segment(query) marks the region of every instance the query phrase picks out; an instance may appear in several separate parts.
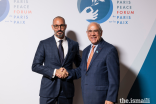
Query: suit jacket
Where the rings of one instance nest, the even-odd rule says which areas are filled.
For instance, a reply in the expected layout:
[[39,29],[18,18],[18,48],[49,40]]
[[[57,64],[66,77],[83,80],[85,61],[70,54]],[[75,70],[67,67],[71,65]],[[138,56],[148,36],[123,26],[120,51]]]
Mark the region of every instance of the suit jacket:
[[73,65],[73,61],[78,68],[79,64],[80,66],[81,58],[79,54],[79,47],[78,43],[66,37],[66,38],[68,42],[68,52],[64,60],[63,64],[61,64],[59,57],[58,49],[56,43],[54,36],[51,37],[42,41],[40,41],[38,48],[36,52],[32,66],[32,71],[36,72],[43,75],[41,82],[40,95],[40,96],[45,97],[50,97],[52,98],[57,97],[60,91],[60,89],[61,85],[66,97],[69,98],[74,96],[74,85],[72,80],[71,80],[67,82],[66,79],[62,80],[55,76],[55,78],[52,78],[53,73],[55,68],[58,69],[61,67],[65,67],[67,70],[67,71],[72,69]]
[[68,78],[69,82],[71,78],[72,79],[77,79],[81,77],[81,85],[84,104],[104,104],[105,100],[116,102],[118,93],[119,85],[119,63],[118,54],[116,48],[112,45],[101,39],[95,52],[94,53],[88,69],[87,71],[87,61],[89,52],[91,48],[91,45],[90,45],[84,49],[82,57],[81,65],[77,68],[69,71],[70,75]]

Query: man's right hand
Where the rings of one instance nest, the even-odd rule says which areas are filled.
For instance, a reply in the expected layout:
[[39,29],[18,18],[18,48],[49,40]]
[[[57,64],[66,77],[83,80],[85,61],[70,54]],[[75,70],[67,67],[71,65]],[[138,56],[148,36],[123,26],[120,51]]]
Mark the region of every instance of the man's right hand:
[[68,73],[66,69],[61,67],[60,69],[57,69],[55,75],[59,78],[63,79],[67,77],[68,77]]

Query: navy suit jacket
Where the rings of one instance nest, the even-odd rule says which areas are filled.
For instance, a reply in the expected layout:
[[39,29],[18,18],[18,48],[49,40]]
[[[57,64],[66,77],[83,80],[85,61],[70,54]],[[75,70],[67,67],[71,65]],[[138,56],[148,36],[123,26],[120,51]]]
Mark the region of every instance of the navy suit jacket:
[[77,79],[81,77],[81,85],[84,104],[104,104],[105,100],[116,102],[118,93],[119,85],[119,72],[120,74],[119,67],[119,61],[118,54],[116,48],[112,45],[101,39],[95,52],[94,53],[88,69],[87,71],[87,61],[89,52],[91,48],[91,45],[90,45],[84,49],[82,57],[81,65],[77,68],[69,71],[70,75],[68,78],[68,80],[73,79]]
[[68,42],[68,52],[62,65],[61,64],[59,57],[58,49],[56,43],[54,36],[51,37],[42,41],[40,41],[38,48],[36,52],[32,66],[32,71],[36,72],[43,75],[41,83],[40,94],[40,96],[45,97],[50,97],[52,98],[57,97],[60,91],[60,89],[61,85],[66,97],[69,98],[74,96],[74,85],[72,80],[68,81],[66,79],[62,80],[55,76],[55,78],[52,78],[53,73],[55,68],[58,69],[61,67],[63,67],[67,69],[67,71],[72,69],[73,65],[73,61],[77,67],[79,66],[81,62],[81,58],[79,54],[79,47],[78,43],[66,37],[66,38]]

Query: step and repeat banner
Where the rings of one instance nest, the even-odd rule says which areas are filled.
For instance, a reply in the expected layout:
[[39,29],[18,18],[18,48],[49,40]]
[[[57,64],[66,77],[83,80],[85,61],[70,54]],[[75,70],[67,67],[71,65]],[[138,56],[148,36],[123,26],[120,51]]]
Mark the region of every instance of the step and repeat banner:
[[[90,22],[96,22],[100,24],[103,30],[103,34],[102,37],[108,42],[112,44],[117,48],[120,60],[120,87],[118,97],[118,104],[135,103],[146,103],[155,104],[156,88],[155,78],[156,68],[156,13],[156,0],[0,0],[0,69],[1,67],[0,76],[0,104],[39,104],[39,92],[41,80],[42,75],[35,73],[31,71],[32,62],[38,45],[40,41],[52,36],[54,33],[51,27],[53,18],[57,16],[61,16],[64,17],[67,25],[66,36],[78,42],[80,49],[80,54],[82,54],[83,49],[90,44],[86,33],[87,27]],[[79,79],[74,81],[75,89],[74,104],[83,104],[82,96],[81,91],[81,80]]]

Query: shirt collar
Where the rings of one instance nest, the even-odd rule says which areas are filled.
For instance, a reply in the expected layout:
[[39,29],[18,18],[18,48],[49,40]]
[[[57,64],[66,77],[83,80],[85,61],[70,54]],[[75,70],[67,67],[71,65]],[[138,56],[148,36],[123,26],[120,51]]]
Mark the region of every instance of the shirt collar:
[[[99,45],[97,44],[98,45],[94,45],[96,47]],[[93,44],[91,44],[91,48],[93,45]]]

